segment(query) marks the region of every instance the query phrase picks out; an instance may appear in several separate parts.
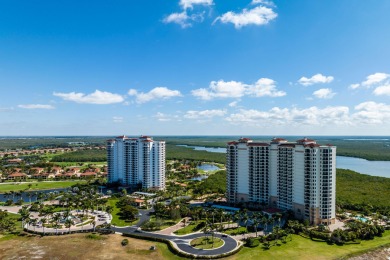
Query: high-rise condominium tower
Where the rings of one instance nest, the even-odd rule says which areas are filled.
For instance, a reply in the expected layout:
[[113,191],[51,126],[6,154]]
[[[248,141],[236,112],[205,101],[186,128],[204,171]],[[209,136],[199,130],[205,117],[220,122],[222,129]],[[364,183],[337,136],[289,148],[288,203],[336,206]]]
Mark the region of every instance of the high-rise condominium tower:
[[275,138],[269,143],[257,143],[247,138],[242,138],[237,141],[229,142],[227,146],[227,198],[230,203],[253,202],[286,210],[292,210],[298,219],[307,219],[313,224],[327,224],[334,223],[335,217],[336,163],[336,147],[329,145],[319,145],[313,140],[305,138],[292,143],[282,138]]
[[138,138],[128,138],[125,136],[120,136],[107,141],[108,174],[108,181],[111,183],[118,182],[123,185],[148,189],[165,189],[165,141],[155,141],[150,137],[146,136],[142,136]]

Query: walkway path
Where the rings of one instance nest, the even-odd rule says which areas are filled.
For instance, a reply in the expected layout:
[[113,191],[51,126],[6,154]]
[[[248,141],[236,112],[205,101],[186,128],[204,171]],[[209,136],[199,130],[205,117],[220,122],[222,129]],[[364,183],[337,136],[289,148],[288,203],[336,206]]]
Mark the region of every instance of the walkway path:
[[[176,231],[189,225],[190,224],[189,217],[187,217],[181,220],[176,224],[167,228],[153,233],[167,235],[173,235],[175,231]],[[183,220],[186,219],[186,223],[185,226]]]

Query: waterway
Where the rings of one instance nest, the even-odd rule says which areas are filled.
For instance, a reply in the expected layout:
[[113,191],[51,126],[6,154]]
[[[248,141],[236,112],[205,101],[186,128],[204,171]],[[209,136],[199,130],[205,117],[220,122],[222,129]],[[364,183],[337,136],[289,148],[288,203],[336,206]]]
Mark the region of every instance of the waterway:
[[[377,176],[390,178],[390,161],[369,161],[364,159],[352,157],[338,156],[336,158],[336,167],[343,169],[349,169],[360,173],[369,175],[373,176]],[[226,153],[226,148],[216,147],[207,147],[197,146],[179,145],[181,146],[191,148],[195,150],[199,150],[204,151],[220,153]]]

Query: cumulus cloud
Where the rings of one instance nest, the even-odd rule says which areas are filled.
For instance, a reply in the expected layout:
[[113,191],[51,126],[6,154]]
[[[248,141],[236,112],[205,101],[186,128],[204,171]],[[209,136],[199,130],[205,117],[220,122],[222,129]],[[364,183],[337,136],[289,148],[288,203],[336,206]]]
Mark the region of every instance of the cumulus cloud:
[[381,123],[389,122],[390,118],[390,105],[389,105],[382,103],[378,103],[371,101],[361,103],[355,106],[355,110],[359,111],[352,115],[352,118],[357,122],[365,124],[383,124]]
[[355,89],[359,88],[360,84],[352,84],[348,87],[351,89]]
[[78,93],[74,92],[66,93],[60,93],[54,92],[53,95],[62,98],[63,100],[70,101],[78,103],[87,104],[109,104],[120,103],[124,101],[124,97],[121,96],[121,95],[103,91],[96,90],[96,91],[90,94]]
[[184,114],[184,118],[191,119],[207,119],[219,116],[219,117],[223,116],[227,113],[226,110],[222,110],[214,109],[216,110],[211,110],[195,111],[193,110],[187,111],[185,115]]
[[209,6],[213,5],[213,0],[180,0],[179,5],[181,6],[182,12],[178,12],[172,13],[166,16],[162,21],[167,24],[168,23],[175,23],[179,25],[183,28],[191,27],[194,21],[195,22],[201,22],[204,20],[204,16],[205,12],[200,12],[198,11],[194,13],[191,13],[194,6],[200,5],[201,6]]
[[376,84],[378,84],[382,82],[390,77],[390,74],[382,73],[374,73],[374,74],[367,76],[366,80],[361,83],[362,86],[366,86],[370,87]]
[[226,120],[235,124],[247,123],[248,124],[261,125],[265,123],[269,123],[281,125],[295,125],[299,124],[314,125],[322,125],[330,123],[335,124],[344,124],[349,121],[349,108],[344,106],[327,107],[322,109],[314,106],[309,108],[301,109],[293,107],[292,109],[275,107],[267,111],[256,110],[252,109],[248,110],[242,109],[237,113],[231,114]]
[[231,107],[236,107],[237,106],[239,101],[234,101],[228,104],[230,108]]
[[28,109],[55,109],[55,107],[51,105],[34,104],[27,104],[23,105],[18,105],[19,108]]
[[277,13],[276,13],[270,8],[263,6],[258,6],[252,9],[243,9],[241,13],[237,13],[230,11],[218,17],[214,20],[213,24],[219,21],[222,23],[232,23],[238,29],[244,26],[255,25],[259,26],[268,24],[269,22],[273,20],[277,17]]
[[274,107],[269,110],[241,109],[225,118],[229,122],[236,125],[262,126],[266,125],[278,126],[289,126],[293,127],[298,126],[305,126],[312,125],[323,126],[336,125],[353,126],[357,127],[369,124],[374,125],[388,124],[390,121],[390,104],[378,103],[371,101],[363,102],[350,109],[346,106],[330,106],[323,108],[321,108],[314,106],[307,108],[296,108],[298,107],[286,108]]
[[358,83],[350,85],[350,89],[358,89],[359,87],[363,87],[370,88],[374,86],[377,86],[381,84],[390,84],[389,80],[390,78],[390,74],[384,73],[379,73],[379,72],[370,75],[366,77],[366,80],[360,83]]
[[190,15],[187,14],[187,11],[182,11],[184,12],[177,13],[173,13],[164,18],[163,21],[165,23],[174,23],[178,24],[183,28],[191,27],[192,26],[192,22],[199,22],[203,21],[204,17],[204,12]]
[[178,116],[180,115],[163,114],[165,113],[158,112],[157,114],[152,117],[156,118],[158,121],[162,122],[177,121],[181,121],[180,117]]
[[200,99],[205,100],[210,100],[216,98],[239,98],[245,96],[264,97],[262,96],[279,97],[287,95],[284,91],[277,90],[275,81],[271,79],[266,78],[262,78],[253,84],[246,84],[241,82],[233,81],[226,81],[222,80],[216,81],[212,81],[207,89],[205,88],[198,89],[191,91],[192,95]]
[[136,98],[136,102],[142,104],[140,103],[145,103],[153,100],[164,99],[169,99],[169,98],[182,96],[179,90],[171,90],[165,87],[157,87],[146,93],[140,92],[142,93],[138,93],[135,89],[130,89],[128,93],[131,96],[135,96]]
[[323,99],[329,99],[333,98],[336,93],[333,92],[332,89],[328,88],[324,88],[313,92],[313,95],[318,98]]
[[180,0],[179,5],[184,9],[188,9],[188,8],[192,9],[194,5],[198,5],[209,6],[213,5],[213,0]]
[[333,81],[334,79],[334,77],[332,76],[325,76],[321,74],[316,74],[309,78],[305,77],[301,77],[298,81],[298,83],[304,86],[308,86],[321,83],[329,83]]
[[264,0],[252,0],[251,4],[254,5],[260,4],[274,7],[276,6],[272,1]]
[[382,86],[380,86],[376,88],[375,89],[373,93],[376,95],[385,95],[390,96],[390,83],[388,83]]

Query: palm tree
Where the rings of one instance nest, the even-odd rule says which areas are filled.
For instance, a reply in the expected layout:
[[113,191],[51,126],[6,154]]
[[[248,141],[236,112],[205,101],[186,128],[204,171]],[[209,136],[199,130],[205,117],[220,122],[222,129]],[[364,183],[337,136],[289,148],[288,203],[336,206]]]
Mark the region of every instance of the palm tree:
[[278,225],[280,229],[281,224],[280,226],[281,222],[282,214],[278,213],[277,213],[274,215],[275,219],[278,219]]
[[256,215],[254,215],[252,221],[253,221],[253,225],[255,229],[256,235],[257,238],[258,234],[257,236],[258,232],[257,234],[258,230],[258,226],[260,223],[260,218]]
[[37,221],[37,219],[35,218],[31,219],[30,220],[30,224],[32,224],[34,229],[34,233],[35,232]]
[[42,224],[43,232],[44,236],[45,234],[45,225],[47,221],[48,220],[44,217],[42,218],[40,219],[42,220],[40,220]]
[[95,232],[96,222],[94,219],[91,224],[93,225],[93,232]]
[[223,225],[224,211],[223,209],[217,209],[217,213],[219,214],[220,218],[220,229],[222,232],[223,228]]
[[239,226],[238,222],[240,219],[240,212],[238,211],[236,211],[234,212],[232,218],[234,223],[235,222],[237,225],[238,226]]
[[66,218],[65,223],[65,227],[69,228],[68,229],[68,233],[70,233],[70,229],[71,227],[74,223],[72,219],[73,218],[68,218],[70,217]]
[[62,217],[60,213],[59,213],[55,213],[52,218],[52,222],[55,223],[56,235],[58,232],[59,221],[63,218]]
[[30,214],[30,212],[27,207],[28,206],[22,206],[22,208],[17,212],[21,215],[22,223],[22,228],[24,228],[25,220],[29,218]]
[[268,225],[269,222],[267,221],[269,221],[267,216],[269,215],[264,215],[262,219],[261,220],[261,221],[263,225],[264,232],[265,234],[267,233]]
[[247,213],[245,211],[242,216],[241,214],[241,221],[245,223],[246,231],[247,233],[248,231],[249,217]]

